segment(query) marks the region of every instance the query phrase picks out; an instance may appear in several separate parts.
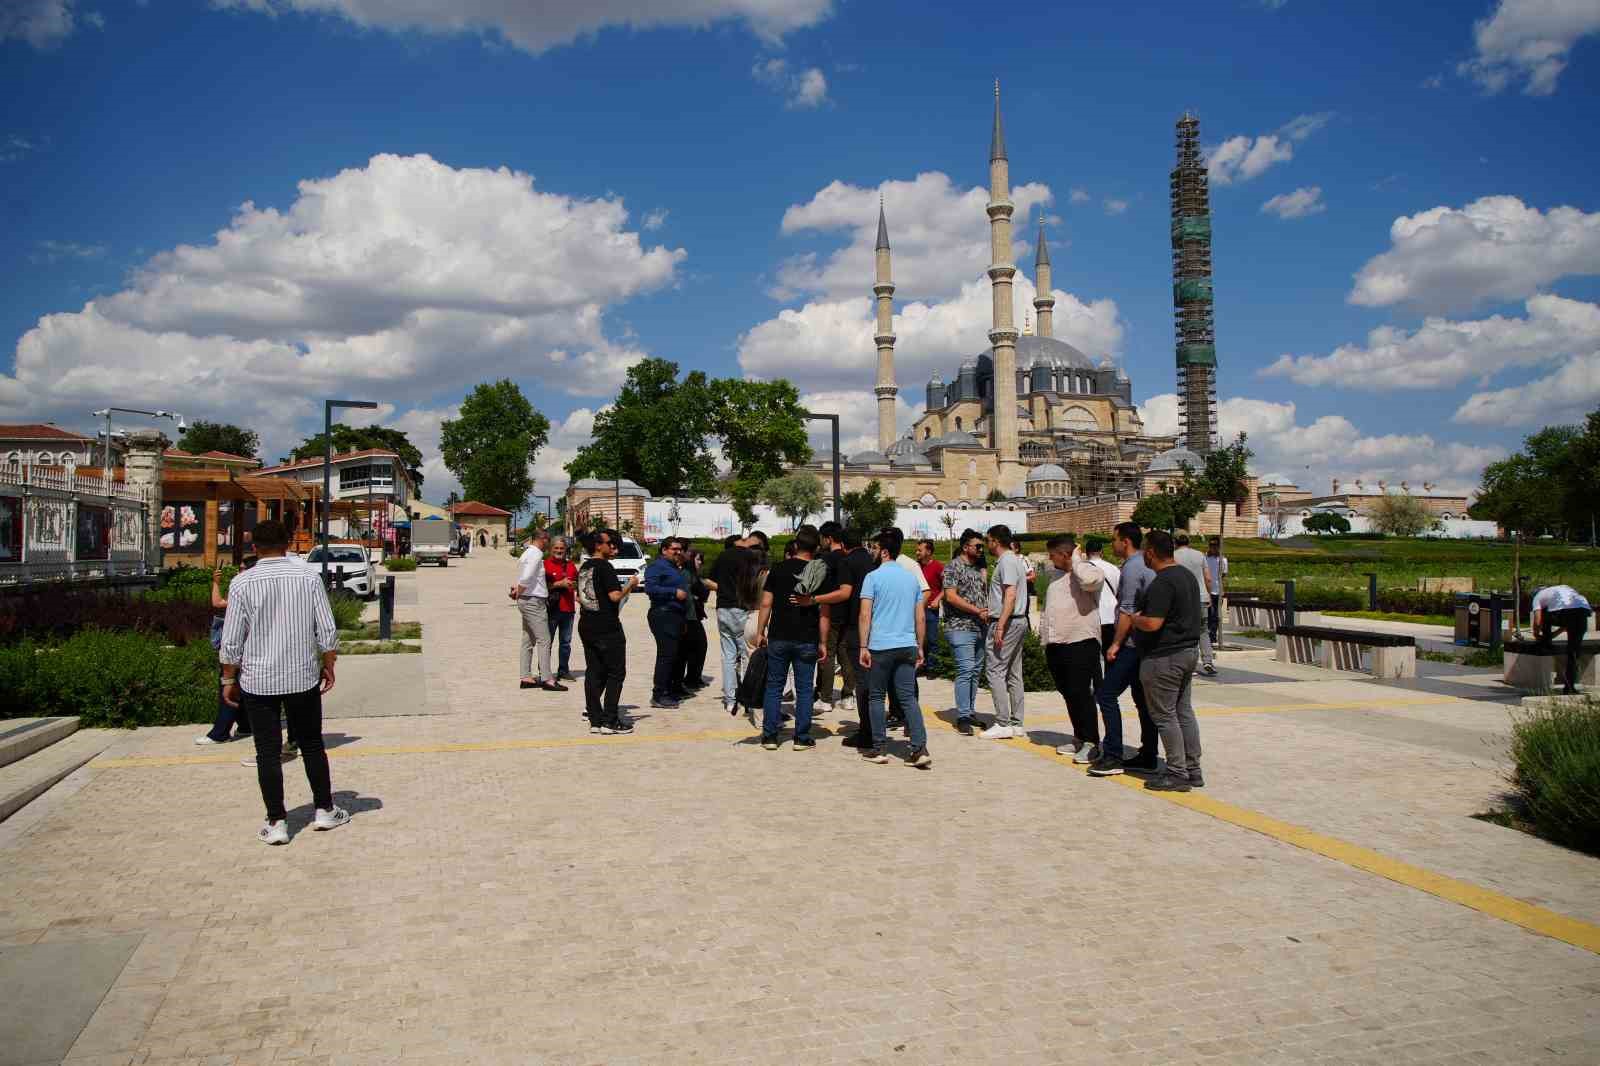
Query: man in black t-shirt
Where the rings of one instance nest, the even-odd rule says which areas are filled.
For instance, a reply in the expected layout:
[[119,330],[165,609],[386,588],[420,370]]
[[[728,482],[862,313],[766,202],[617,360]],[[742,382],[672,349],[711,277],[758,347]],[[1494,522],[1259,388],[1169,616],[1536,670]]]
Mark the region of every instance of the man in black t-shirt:
[[584,692],[591,733],[606,734],[632,733],[632,724],[621,716],[619,709],[621,691],[626,675],[626,639],[620,616],[622,602],[640,583],[636,574],[624,586],[609,560],[615,556],[622,537],[615,530],[601,530],[580,537],[587,557],[579,571],[576,596],[580,613],[577,629],[585,657]]
[[827,647],[828,656],[820,662],[817,670],[815,708],[817,713],[826,713],[834,708],[834,673],[836,665],[840,674],[843,692],[848,696],[854,692],[856,681],[852,658],[840,652],[841,641],[848,631],[847,613],[850,601],[859,587],[859,580],[852,580],[848,574],[848,554],[843,527],[836,521],[823,522],[818,531],[821,541],[821,557],[828,567],[827,580],[830,591],[815,598],[815,602],[829,611],[830,623]]
[[1164,531],[1153,531],[1145,536],[1144,550],[1145,562],[1156,574],[1131,620],[1139,635],[1139,677],[1166,756],[1166,770],[1144,783],[1149,790],[1185,792],[1204,785],[1200,765],[1201,749],[1198,725],[1191,701],[1192,679],[1198,665],[1198,648],[1204,625],[1199,587],[1194,575],[1175,561],[1173,537]]
[[794,536],[795,556],[771,567],[760,607],[757,642],[767,649],[766,689],[764,702],[762,747],[770,751],[779,747],[781,697],[792,666],[795,680],[794,746],[797,751],[816,747],[810,732],[813,704],[813,684],[816,665],[828,656],[826,645],[831,621],[828,613],[815,604],[815,595],[828,593],[825,564],[814,558],[821,544],[816,526],[802,525]]
[[740,572],[756,565],[756,557],[749,547],[749,541],[736,535],[730,535],[723,540],[723,550],[714,563],[704,583],[716,591],[715,614],[721,654],[722,670],[723,706],[726,711],[736,700],[738,683],[748,659],[744,634],[748,610],[740,601]]

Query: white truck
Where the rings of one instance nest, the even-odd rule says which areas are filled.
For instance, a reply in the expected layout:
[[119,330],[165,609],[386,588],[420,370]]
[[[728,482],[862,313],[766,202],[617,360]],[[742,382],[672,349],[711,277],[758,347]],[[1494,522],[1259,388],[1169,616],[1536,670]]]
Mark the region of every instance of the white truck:
[[411,553],[419,563],[436,563],[442,567],[448,566],[448,559],[451,547],[456,539],[454,523],[443,520],[413,519],[411,526]]

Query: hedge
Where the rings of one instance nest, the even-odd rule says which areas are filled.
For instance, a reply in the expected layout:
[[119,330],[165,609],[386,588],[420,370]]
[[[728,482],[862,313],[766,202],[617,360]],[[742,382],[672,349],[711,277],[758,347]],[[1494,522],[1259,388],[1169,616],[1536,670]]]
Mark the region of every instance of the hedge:
[[411,557],[391,556],[383,561],[384,568],[392,572],[408,572],[415,571],[418,566],[417,560]]
[[1600,853],[1600,700],[1590,697],[1579,703],[1561,702],[1529,713],[1514,723],[1511,750],[1515,766],[1510,778],[1519,808],[1539,834],[1556,842]]
[[209,577],[204,601],[181,598],[158,599],[149,594],[78,592],[49,589],[0,600],[0,646],[27,639],[43,641],[68,638],[86,629],[133,630],[162,638],[167,643],[207,642],[213,612],[209,604]]
[[[1452,615],[1458,602],[1455,593],[1430,591],[1426,592],[1404,588],[1379,589],[1377,609],[1381,612],[1417,615]],[[1306,610],[1364,611],[1370,609],[1366,590],[1296,582],[1296,607]],[[1248,597],[1275,603],[1282,603],[1284,590],[1282,585],[1254,586],[1228,585],[1227,592],[1231,598]]]
[[8,694],[0,717],[49,716],[79,716],[83,727],[127,728],[212,721],[216,709],[218,668],[216,654],[205,640],[177,646],[142,632],[84,629],[59,644],[46,645],[30,639],[0,649],[0,690]]

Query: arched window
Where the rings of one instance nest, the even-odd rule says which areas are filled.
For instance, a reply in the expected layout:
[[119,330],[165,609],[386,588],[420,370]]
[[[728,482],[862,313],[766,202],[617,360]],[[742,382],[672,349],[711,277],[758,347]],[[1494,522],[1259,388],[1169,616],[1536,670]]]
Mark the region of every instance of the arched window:
[[979,497],[986,499],[989,493],[989,488],[987,482],[981,482],[979,485]]
[[958,431],[962,430],[962,420],[960,416],[956,416],[954,420],[955,428]]
[[964,480],[959,483],[959,493],[962,499],[965,500],[969,498],[968,482]]
[[969,477],[975,475],[977,471],[977,464],[975,458],[969,458],[967,470]]
[[932,434],[931,433],[931,427],[924,427],[924,439],[930,439]]

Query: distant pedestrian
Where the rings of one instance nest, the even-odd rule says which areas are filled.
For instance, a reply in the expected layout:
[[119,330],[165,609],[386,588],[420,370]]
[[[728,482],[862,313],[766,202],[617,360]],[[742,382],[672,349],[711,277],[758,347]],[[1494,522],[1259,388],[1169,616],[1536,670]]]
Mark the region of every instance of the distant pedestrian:
[[1037,573],[1035,566],[1025,553],[1021,541],[1013,535],[1010,541],[1010,548],[1021,560],[1026,568],[1025,576],[1026,580],[1023,586],[1025,597],[1021,609],[1023,616],[1031,618],[1032,610],[1032,600],[1035,596],[1035,584]]
[[995,525],[987,532],[987,547],[996,560],[989,581],[987,606],[992,619],[986,647],[987,675],[995,709],[995,722],[981,735],[987,739],[1001,739],[1024,736],[1024,684],[1023,649],[1030,626],[1027,612],[1027,564],[1011,546],[1013,542],[1010,529],[1004,525]]
[[1192,681],[1198,662],[1197,648],[1205,632],[1202,602],[1195,576],[1175,560],[1173,537],[1158,529],[1145,537],[1145,564],[1157,574],[1132,620],[1133,627],[1147,637],[1140,650],[1140,676],[1166,759],[1165,771],[1144,783],[1148,790],[1186,792],[1205,785],[1200,767],[1201,754],[1200,733],[1192,702]]
[[[1190,546],[1190,539],[1187,533],[1179,532],[1174,537],[1175,550],[1174,555],[1175,561],[1186,569],[1196,580],[1198,600],[1203,617],[1208,613],[1210,600],[1209,595],[1210,581],[1205,555]],[[1212,646],[1206,627],[1202,626],[1199,644],[1199,671],[1207,676],[1217,676]]]
[[691,695],[707,686],[703,672],[708,650],[708,641],[705,628],[707,614],[705,606],[713,587],[702,580],[704,557],[702,552],[687,547],[686,540],[685,569],[689,577],[690,598],[686,603],[686,619],[679,650],[678,685]]
[[690,609],[689,575],[685,568],[685,541],[674,536],[663,541],[656,559],[646,568],[643,587],[650,601],[647,619],[656,647],[650,706],[659,709],[674,709],[688,694],[681,686],[681,668],[679,648]]
[[1219,642],[1220,620],[1220,601],[1225,592],[1224,586],[1229,570],[1228,560],[1222,553],[1222,537],[1212,537],[1209,542],[1205,560],[1208,584],[1209,607],[1207,620],[1209,641],[1214,651]]
[[270,519],[257,523],[253,539],[259,562],[231,582],[220,651],[225,702],[246,711],[255,743],[258,784],[266,807],[266,821],[256,835],[265,844],[289,843],[282,780],[280,715],[287,718],[291,734],[298,740],[315,808],[313,827],[318,830],[334,829],[348,822],[350,814],[334,804],[322,729],[322,695],[334,687],[338,637],[327,594],[316,572],[302,564],[284,559],[289,535],[281,523]]
[[575,593],[578,569],[569,556],[569,543],[565,537],[556,537],[550,542],[549,553],[544,561],[547,590],[547,603],[552,641],[558,645],[556,680],[577,680],[570,670],[572,642],[576,608]]
[[[845,528],[838,534],[843,554],[836,569],[837,591],[847,591],[848,595],[834,606],[829,635],[830,658],[836,647],[840,660],[840,674],[846,679],[840,709],[855,712],[858,723],[856,731],[841,742],[846,747],[863,748],[871,745],[869,673],[859,667],[860,653],[865,644],[859,629],[861,594],[866,578],[879,566],[876,552],[863,546],[856,530]],[[834,639],[834,629],[839,628],[838,638]]]
[[[1117,624],[1110,644],[1102,653],[1107,669],[1095,693],[1102,717],[1103,737],[1101,757],[1089,767],[1089,774],[1095,776],[1120,776],[1126,768],[1138,770],[1155,770],[1158,764],[1159,737],[1148,709],[1147,696],[1139,677],[1139,643],[1134,638],[1132,620],[1142,596],[1156,576],[1145,563],[1142,551],[1143,535],[1137,523],[1125,522],[1113,528],[1113,549],[1123,561],[1118,583],[1119,597]],[[1141,747],[1131,760],[1124,760],[1122,716],[1119,700],[1121,693],[1131,687],[1141,727]]]
[[586,712],[592,734],[631,734],[634,726],[620,712],[620,697],[626,674],[626,638],[619,612],[628,595],[638,587],[639,578],[636,573],[624,584],[610,562],[621,543],[621,535],[613,530],[605,529],[585,535],[584,548],[588,557],[579,571],[576,595],[580,610],[577,628],[585,659],[584,691]]
[[768,751],[779,748],[782,694],[792,668],[794,682],[794,749],[807,750],[816,746],[810,734],[816,664],[827,656],[826,646],[831,617],[814,603],[813,595],[830,591],[826,586],[827,565],[814,557],[821,545],[817,527],[802,524],[792,540],[796,554],[771,568],[759,610],[757,642],[767,648],[767,670],[761,745]]
[[1551,646],[1555,631],[1566,631],[1566,652],[1563,694],[1572,695],[1577,693],[1576,685],[1583,640],[1593,609],[1585,597],[1568,585],[1553,585],[1538,590],[1531,599],[1531,621],[1536,641],[1546,647]]
[[1104,582],[1103,574],[1084,555],[1072,534],[1057,534],[1047,544],[1052,570],[1040,616],[1039,632],[1052,678],[1068,709],[1074,742],[1056,748],[1058,754],[1072,755],[1076,764],[1090,764],[1098,757],[1100,736],[1094,692],[1101,676],[1100,639],[1100,592]]
[[[213,745],[252,736],[248,717],[240,708],[230,705],[223,697],[223,686],[219,679],[217,712],[211,730],[194,739],[196,745]],[[228,601],[220,592],[221,568],[220,563],[213,571],[210,596],[213,610],[217,612],[212,619],[210,639],[214,649],[220,651]],[[283,748],[284,761],[291,761],[299,752],[292,733]],[[251,555],[243,558],[240,574],[256,565],[257,556]],[[246,760],[248,765],[254,765],[254,757]]]
[[981,534],[970,528],[961,532],[956,556],[943,572],[944,606],[944,636],[951,649],[956,669],[954,692],[957,716],[956,727],[963,735],[972,735],[979,722],[976,716],[976,700],[985,649],[985,638],[990,617],[987,607],[986,578],[983,554],[984,540]]
[[936,545],[932,539],[923,538],[918,541],[915,551],[915,559],[921,570],[926,587],[922,591],[924,599],[923,608],[925,612],[924,643],[921,648],[923,659],[922,674],[929,677],[933,676],[931,662],[938,638],[940,611],[943,595],[943,579],[944,565],[935,557]]
[[880,565],[865,576],[860,597],[861,604],[857,627],[866,645],[860,650],[858,664],[869,675],[871,745],[860,749],[860,754],[871,763],[886,763],[888,692],[897,689],[906,720],[911,749],[906,763],[919,769],[931,766],[924,718],[916,696],[915,675],[922,658],[926,623],[925,596],[919,584],[904,568],[889,564],[899,556],[903,540],[900,530],[891,527],[876,534],[875,543]]
[[[549,617],[549,590],[544,561],[549,535],[547,530],[539,529],[532,534],[528,546],[521,555],[517,580],[509,589],[508,594],[518,607],[522,633],[520,656],[521,672],[519,687],[523,689],[537,688],[549,691],[564,692],[568,689],[558,683],[552,670],[552,641]],[[537,673],[534,669],[535,651],[537,651]]]

